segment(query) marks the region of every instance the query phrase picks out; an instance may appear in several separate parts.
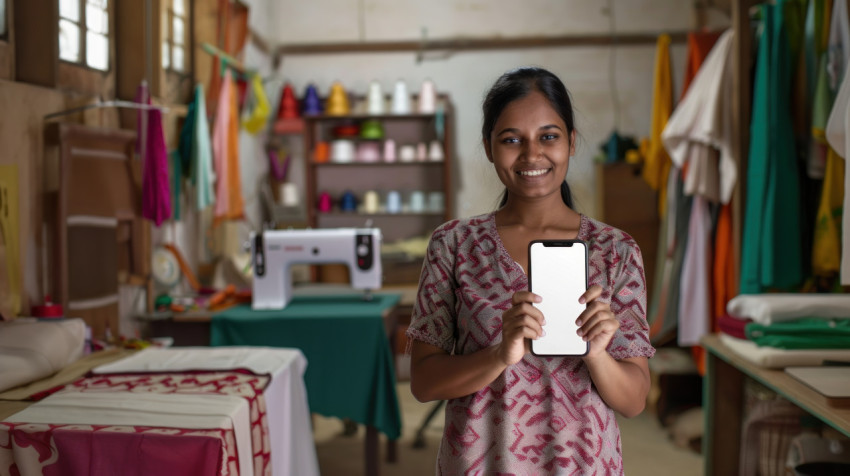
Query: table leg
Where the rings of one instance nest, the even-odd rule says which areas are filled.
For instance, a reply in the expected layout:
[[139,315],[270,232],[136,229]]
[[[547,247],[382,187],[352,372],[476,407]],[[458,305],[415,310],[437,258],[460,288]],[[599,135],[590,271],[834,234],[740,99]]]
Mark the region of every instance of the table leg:
[[378,476],[380,471],[378,453],[378,431],[374,426],[368,425],[366,427],[365,450],[365,462],[366,460],[365,472],[366,476]]
[[742,406],[744,375],[734,367],[709,352],[707,359],[706,379],[704,383],[705,435],[703,445],[704,471],[705,476],[737,474],[739,468],[741,437]]
[[391,439],[387,439],[387,457],[386,461],[389,463],[393,463],[397,462],[397,440]]

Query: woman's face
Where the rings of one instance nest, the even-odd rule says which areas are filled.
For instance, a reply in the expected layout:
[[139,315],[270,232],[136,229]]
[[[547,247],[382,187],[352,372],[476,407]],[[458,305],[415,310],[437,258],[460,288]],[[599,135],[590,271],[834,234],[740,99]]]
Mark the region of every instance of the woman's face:
[[488,158],[494,165],[498,176],[508,190],[510,198],[538,199],[551,196],[555,192],[560,198],[560,187],[566,176],[570,157],[574,152],[574,132],[569,132],[563,120],[543,94],[538,91],[533,91],[526,96],[512,102],[504,109],[496,122],[489,139],[484,145]]

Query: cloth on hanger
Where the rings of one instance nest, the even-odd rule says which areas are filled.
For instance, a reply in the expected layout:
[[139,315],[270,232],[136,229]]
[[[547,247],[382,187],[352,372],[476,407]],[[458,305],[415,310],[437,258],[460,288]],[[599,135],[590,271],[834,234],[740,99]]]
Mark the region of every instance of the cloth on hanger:
[[708,202],[704,197],[697,195],[693,199],[692,207],[689,219],[688,238],[680,281],[681,295],[688,298],[679,300],[678,341],[679,346],[690,346],[699,345],[700,339],[712,329],[709,315],[710,309],[709,269],[708,264],[711,259],[710,245],[711,239],[711,223],[708,207]]
[[206,111],[203,86],[198,83],[195,88],[193,100],[189,105],[187,115],[180,133],[178,152],[179,156],[179,164],[175,161],[175,168],[179,165],[181,173],[181,185],[183,178],[188,178],[194,189],[194,199],[197,209],[201,210],[211,205],[215,199],[213,192],[214,173],[212,169],[212,155],[208,120]]
[[687,39],[688,55],[686,64],[686,68],[683,80],[683,86],[680,98],[684,98],[689,88],[692,81],[701,67],[703,62],[718,40],[724,31],[717,31],[713,32],[688,32]]
[[698,345],[700,338],[714,327],[711,300],[712,273],[711,224],[708,202],[730,202],[737,177],[737,158],[733,156],[736,138],[732,129],[732,104],[731,91],[732,75],[731,54],[734,35],[732,30],[727,30],[719,38],[693,79],[688,90],[673,113],[661,137],[675,166],[684,170],[684,194],[693,196],[689,218],[686,246],[678,285],[682,296],[689,297],[678,302],[678,344],[684,346]]
[[801,209],[800,186],[797,171],[795,142],[789,104],[790,90],[790,70],[788,44],[785,31],[784,1],[779,0],[776,5],[762,4],[764,29],[760,39],[756,67],[751,136],[747,181],[747,189],[741,257],[741,293],[757,293],[770,288],[788,289],[800,285],[802,281]]
[[661,140],[661,135],[672,112],[672,78],[670,68],[670,47],[671,39],[669,35],[659,35],[657,42],[656,56],[653,91],[653,103],[650,136],[642,141],[641,148],[646,149],[642,174],[644,179],[652,189],[659,192],[658,201],[658,210],[659,216],[663,216],[666,208],[666,187],[667,177],[670,171],[671,162]]
[[[168,155],[162,122],[162,112],[158,109],[138,110],[138,133],[137,145],[142,161],[142,213],[143,217],[153,221],[156,226],[160,226],[162,222],[171,217],[172,210],[169,174]],[[137,102],[150,105],[151,103],[146,84],[141,84],[137,92]]]
[[[661,136],[672,161],[681,169],[688,163],[685,184],[685,195],[700,194],[713,201],[730,202],[736,179],[738,158],[734,157],[734,148],[736,141],[732,127],[732,47],[734,34],[731,29],[723,33],[697,73],[688,91],[674,111]],[[713,147],[720,151],[719,168],[710,154],[700,153],[695,148]]]
[[230,71],[226,71],[221,90],[212,141],[216,180],[215,222],[225,219],[238,219],[244,216],[243,204],[240,175],[238,133],[238,117],[237,94]]
[[213,157],[203,85],[197,84],[195,90],[195,118],[193,126],[193,144],[190,165],[190,182],[195,188],[197,210],[202,210],[212,205],[215,201],[213,186],[215,179],[215,174],[213,170]]
[[[814,257],[817,266],[824,266],[826,271],[834,267],[834,262],[829,262],[829,254],[819,258],[818,253],[828,253],[828,248],[833,246],[837,237],[841,236],[840,267],[840,282],[844,285],[850,284],[850,231],[850,193],[850,174],[847,175],[846,158],[850,149],[850,104],[850,74],[845,73],[828,121],[825,133],[827,141],[837,155],[844,158],[832,157],[829,179],[824,181],[823,193],[816,226]],[[841,225],[836,220],[839,208],[838,199],[839,191],[843,196]],[[842,178],[839,174],[842,168],[844,173]],[[843,185],[843,193],[839,190]],[[837,161],[845,160],[843,164]]]
[[270,106],[263,85],[261,77],[257,74],[251,77],[251,96],[252,100],[247,102],[250,104],[251,109],[248,115],[242,122],[244,128],[250,133],[255,135],[263,129],[270,114]]
[[828,153],[827,149],[828,145],[825,135],[825,130],[847,65],[850,60],[850,23],[846,1],[828,2],[829,27],[827,31],[828,39],[820,58],[817,81],[813,98],[812,115],[812,133],[815,143],[807,161],[807,174],[812,178],[820,179],[824,177]]

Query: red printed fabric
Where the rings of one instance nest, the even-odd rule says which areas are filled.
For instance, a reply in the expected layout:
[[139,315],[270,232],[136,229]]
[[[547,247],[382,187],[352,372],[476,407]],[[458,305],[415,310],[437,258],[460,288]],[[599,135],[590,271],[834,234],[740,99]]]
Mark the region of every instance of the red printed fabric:
[[[248,402],[250,419],[252,443],[252,457],[255,475],[271,474],[269,433],[265,400],[263,392],[271,377],[238,372],[165,373],[149,374],[114,374],[89,377],[78,380],[66,386],[62,391],[93,392],[149,392],[161,394],[177,393],[186,394],[216,394],[242,397]],[[232,447],[228,449],[228,454],[234,453],[233,465],[239,465]],[[235,446],[235,440],[231,439],[231,446]]]
[[[580,358],[542,358],[529,354],[518,364],[508,367],[493,383],[473,394],[448,401],[446,409],[445,433],[439,452],[437,466],[438,474],[453,475],[513,474],[520,475],[582,474],[623,474],[620,436],[614,412],[606,405],[592,385],[587,368]],[[439,347],[450,353],[469,354],[501,341],[501,313],[510,308],[512,293],[529,288],[527,276],[505,249],[495,228],[495,212],[480,216],[447,222],[432,234],[423,268],[408,337]],[[645,280],[641,253],[635,241],[626,233],[582,215],[578,238],[588,243],[590,283],[603,287],[602,300],[609,303],[621,325],[607,350],[616,359],[655,355],[648,336]]]
[[239,475],[234,429],[183,429],[114,425],[60,425],[0,422],[0,474],[38,474],[44,476],[62,476],[73,474],[154,474],[162,476],[208,475],[215,474],[223,476]]

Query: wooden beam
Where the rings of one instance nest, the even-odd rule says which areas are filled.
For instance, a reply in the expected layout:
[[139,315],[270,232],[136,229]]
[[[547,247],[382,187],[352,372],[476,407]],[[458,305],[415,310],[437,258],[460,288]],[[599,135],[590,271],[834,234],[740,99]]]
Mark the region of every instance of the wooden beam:
[[15,68],[15,76],[16,80],[53,88],[57,86],[58,70],[58,2],[51,0],[31,0],[14,2],[14,30],[15,34],[14,43],[16,63]]
[[489,38],[476,39],[468,38],[440,39],[421,41],[390,41],[295,44],[280,46],[275,50],[275,57],[302,54],[376,53],[443,51],[457,51],[532,48],[598,46],[609,46],[654,45],[661,33],[669,34],[673,42],[684,42],[688,36],[686,31],[669,32],[620,34],[614,36],[597,34],[541,37]]

